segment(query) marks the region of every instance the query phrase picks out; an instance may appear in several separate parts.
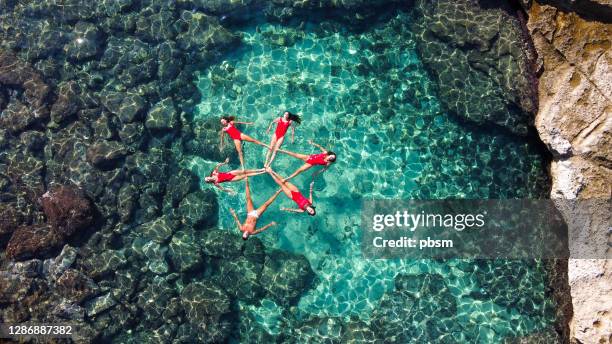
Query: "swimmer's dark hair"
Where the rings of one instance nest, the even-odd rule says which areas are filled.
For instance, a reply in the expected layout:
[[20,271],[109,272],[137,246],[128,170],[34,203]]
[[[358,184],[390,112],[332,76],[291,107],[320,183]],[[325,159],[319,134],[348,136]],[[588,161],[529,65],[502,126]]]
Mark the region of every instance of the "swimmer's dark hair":
[[301,124],[302,119],[301,118],[299,115],[294,114],[289,111],[286,111],[282,114],[287,113],[288,113],[289,120],[296,122],[297,124]]
[[221,119],[225,119],[226,121],[230,122],[235,120],[235,116],[222,116]]
[[335,152],[331,151],[327,151],[327,156],[333,155],[335,156],[334,163],[337,160],[338,156]]

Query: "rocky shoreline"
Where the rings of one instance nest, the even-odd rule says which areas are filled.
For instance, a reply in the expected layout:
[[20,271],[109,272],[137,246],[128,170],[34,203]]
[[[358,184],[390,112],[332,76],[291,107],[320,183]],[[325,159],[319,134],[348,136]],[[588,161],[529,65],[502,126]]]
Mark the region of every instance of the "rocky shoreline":
[[[125,342],[189,342],[195,332],[201,342],[221,342],[235,335],[256,342],[279,342],[292,336],[308,341],[321,331],[338,332],[343,342],[358,342],[398,331],[398,324],[382,308],[370,325],[357,320],[345,324],[334,318],[296,319],[294,306],[302,293],[313,286],[315,276],[306,258],[266,248],[256,238],[245,243],[217,227],[217,201],[214,192],[199,190],[197,176],[179,167],[184,153],[221,161],[222,153],[209,147],[217,138],[215,123],[193,122],[191,114],[201,95],[194,83],[195,73],[238,45],[241,38],[227,28],[229,23],[249,20],[254,9],[276,22],[288,22],[311,11],[326,11],[347,25],[365,25],[377,15],[370,7],[392,5],[422,11],[413,29],[425,38],[418,47],[447,101],[445,108],[471,123],[490,123],[518,135],[528,135],[534,118],[540,137],[552,153],[552,197],[610,197],[610,98],[610,24],[590,21],[548,5],[522,1],[528,15],[527,25],[542,63],[538,92],[530,78],[530,56],[524,56],[521,24],[512,8],[484,8],[475,1],[440,1],[430,8],[421,2],[387,1],[208,1],[190,0],[167,2],[126,0],[96,3],[76,0],[62,5],[53,2],[15,1],[0,1],[0,279],[0,318],[3,322],[38,321],[75,321],[82,325],[80,342],[115,340]],[[569,280],[574,308],[570,332],[565,323],[541,338],[568,338],[569,334],[581,342],[596,342],[610,326],[609,304],[593,304],[592,293],[608,296],[612,275],[607,263],[578,261],[569,263]],[[272,336],[253,319],[233,316],[239,301],[249,305],[264,296],[276,301],[291,322],[281,334]],[[444,28],[435,24],[458,7],[488,23],[461,39],[461,21]],[[419,276],[415,285],[406,285],[398,275],[395,291],[413,308],[415,292],[433,290],[432,280],[440,276]],[[558,262],[555,290],[559,302],[569,299],[564,262]],[[469,85],[489,85],[492,94],[481,95],[471,91]],[[455,307],[444,284],[434,291]],[[408,306],[387,295],[388,308]],[[559,307],[567,318],[570,311],[567,304]],[[435,56],[452,51],[443,62]],[[577,114],[566,109],[573,105],[581,109]],[[502,61],[488,66],[476,61]],[[404,336],[428,335],[407,331]],[[590,55],[579,57],[579,47]],[[573,5],[560,1],[560,9]]]
[[[552,183],[551,198],[596,200],[586,213],[577,209],[565,210],[564,215],[582,226],[586,223],[591,229],[607,227],[611,221],[609,202],[612,192],[609,182],[612,178],[612,117],[610,112],[612,103],[612,40],[612,3],[604,1],[569,2],[565,1],[544,1],[547,5],[536,3],[526,4],[529,17],[528,26],[540,60],[539,93],[540,105],[535,124],[541,138],[553,155],[551,166]],[[570,259],[567,268],[568,292],[573,306],[568,318],[571,342],[588,343],[610,342],[612,323],[612,269],[609,259]],[[587,240],[596,243],[607,243],[609,233],[591,230]],[[609,248],[602,248],[595,256],[610,258]],[[573,257],[580,258],[580,252],[570,252]]]

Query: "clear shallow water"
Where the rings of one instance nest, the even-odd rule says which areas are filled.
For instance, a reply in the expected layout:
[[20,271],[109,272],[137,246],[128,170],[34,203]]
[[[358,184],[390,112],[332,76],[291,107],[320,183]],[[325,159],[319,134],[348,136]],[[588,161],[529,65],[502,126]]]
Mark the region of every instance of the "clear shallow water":
[[[280,207],[293,205],[283,194],[260,220],[261,225],[276,220],[280,225],[259,236],[266,245],[305,255],[319,277],[315,287],[303,296],[298,306],[300,316],[358,317],[367,322],[385,292],[393,291],[393,281],[396,275],[434,273],[444,276],[457,305],[455,321],[460,324],[466,340],[488,342],[512,335],[523,335],[551,324],[550,304],[533,301],[536,311],[525,313],[520,308],[501,305],[489,300],[475,300],[472,295],[483,288],[474,277],[457,268],[461,261],[437,261],[363,260],[359,248],[360,205],[362,198],[501,198],[542,196],[545,178],[544,163],[536,149],[518,138],[506,136],[493,129],[480,129],[463,124],[442,111],[433,85],[418,58],[413,37],[408,28],[409,17],[401,14],[388,23],[362,33],[328,30],[310,24],[304,30],[263,23],[245,28],[242,47],[219,64],[201,72],[198,85],[203,96],[195,119],[218,118],[221,114],[237,115],[239,120],[256,122],[251,126],[242,126],[241,131],[265,142],[271,138],[264,132],[270,121],[286,109],[303,115],[303,124],[297,127],[294,144],[288,136],[282,148],[306,154],[318,151],[306,142],[310,139],[338,153],[339,161],[316,179],[315,198],[318,214],[315,218],[278,211]],[[245,215],[244,184],[236,183],[228,186],[238,191],[237,195],[219,194],[220,227],[236,231],[228,208],[235,208],[242,219]],[[243,306],[242,310],[253,314],[273,334],[282,323],[280,309],[267,299],[261,306]],[[265,201],[277,188],[268,175],[250,178],[256,206]],[[541,268],[532,268],[524,277],[531,289],[525,292],[526,303],[537,294],[543,298],[545,287]],[[247,143],[244,149],[247,169],[263,166],[265,150]],[[282,175],[288,175],[303,163],[279,153],[272,167]],[[208,174],[215,162],[192,157],[183,162],[202,177]],[[314,167],[292,181],[306,193]],[[506,263],[497,262],[502,269]]]

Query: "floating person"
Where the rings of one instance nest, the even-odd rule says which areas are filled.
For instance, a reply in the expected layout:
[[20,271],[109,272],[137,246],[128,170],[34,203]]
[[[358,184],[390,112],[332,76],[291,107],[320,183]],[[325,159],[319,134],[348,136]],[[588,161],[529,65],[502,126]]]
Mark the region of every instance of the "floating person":
[[220,133],[220,137],[221,141],[220,147],[221,151],[224,147],[224,139],[223,132],[227,133],[233,141],[236,149],[238,153],[242,169],[244,170],[244,160],[243,156],[242,151],[241,141],[246,141],[250,142],[269,148],[269,146],[245,134],[240,132],[235,126],[235,124],[241,124],[250,125],[254,122],[241,122],[235,121],[235,116],[223,116],[220,121],[222,126],[222,129]]
[[226,182],[234,182],[242,180],[248,177],[266,173],[265,169],[243,170],[234,170],[227,172],[220,172],[218,171],[221,166],[228,164],[230,158],[227,158],[224,162],[218,163],[210,174],[210,175],[204,178],[205,182],[212,184],[216,187],[223,191],[231,193],[235,193],[233,190],[227,189],[220,186],[219,184]]
[[280,149],[278,151],[286,154],[301,160],[306,163],[300,167],[284,180],[288,180],[311,168],[316,165],[325,166],[324,168],[318,171],[313,174],[313,178],[320,173],[321,173],[328,169],[330,165],[336,161],[337,156],[334,152],[327,150],[323,147],[309,140],[308,142],[312,145],[320,149],[323,153],[306,155],[292,152]]
[[296,186],[289,182],[285,180],[279,175],[275,172],[269,167],[267,167],[266,170],[272,177],[274,180],[281,188],[288,198],[292,199],[298,206],[298,209],[285,208],[281,208],[281,210],[292,212],[296,212],[300,213],[305,212],[312,216],[316,215],[316,211],[313,205],[313,191],[314,181],[310,183],[310,193],[308,199],[304,197]]
[[255,209],[252,201],[248,178],[248,177],[245,178],[246,188],[247,216],[244,224],[240,223],[237,215],[234,209],[230,208],[230,211],[236,223],[238,228],[243,234],[242,236],[243,240],[247,240],[249,236],[258,234],[277,224],[274,221],[266,225],[259,229],[256,229],[257,222],[259,218],[273,202],[280,193],[281,189],[278,190],[262,205],[259,208]]
[[268,127],[266,133],[269,133],[271,128],[274,123],[278,123],[274,134],[272,137],[270,144],[270,148],[267,153],[265,163],[263,167],[270,166],[275,158],[277,151],[280,147],[284,141],[284,137],[290,125],[292,130],[292,143],[294,142],[295,130],[295,126],[291,126],[292,123],[292,122],[296,122],[297,124],[301,124],[301,116],[293,114],[289,111],[285,111],[282,116],[273,120]]

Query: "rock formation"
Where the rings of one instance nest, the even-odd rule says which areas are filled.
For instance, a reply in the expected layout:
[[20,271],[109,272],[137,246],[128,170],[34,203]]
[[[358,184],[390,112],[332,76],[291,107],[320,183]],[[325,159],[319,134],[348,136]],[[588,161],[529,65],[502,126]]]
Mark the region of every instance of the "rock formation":
[[[546,5],[534,2],[528,10],[529,17],[528,26],[540,60],[539,95],[539,109],[536,119],[538,133],[553,155],[551,170],[553,180],[551,198],[568,199],[595,199],[586,214],[573,209],[567,209],[564,214],[566,218],[590,229],[587,239],[595,245],[609,241],[610,206],[612,171],[612,27],[612,4],[608,1],[543,1]],[[605,259],[570,259],[568,269],[569,282],[573,307],[573,318],[570,324],[571,334],[574,340],[583,343],[595,343],[608,342],[612,335],[612,272],[610,249],[602,247],[600,252],[585,256],[583,252],[570,252],[576,258],[609,258]]]

